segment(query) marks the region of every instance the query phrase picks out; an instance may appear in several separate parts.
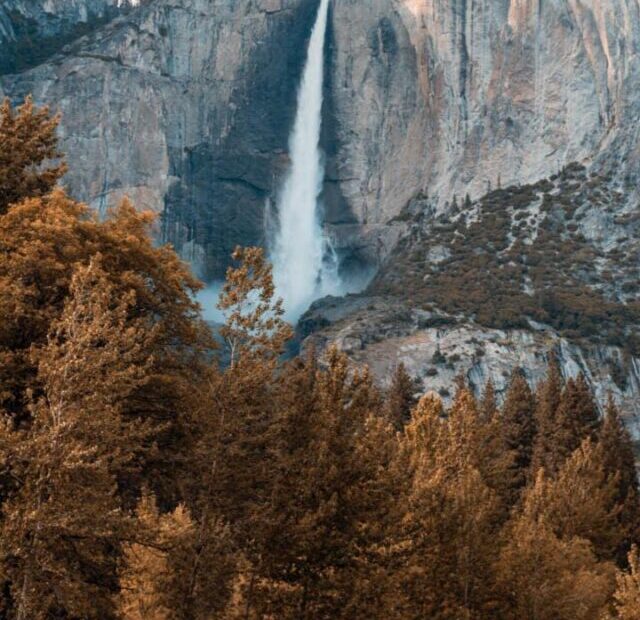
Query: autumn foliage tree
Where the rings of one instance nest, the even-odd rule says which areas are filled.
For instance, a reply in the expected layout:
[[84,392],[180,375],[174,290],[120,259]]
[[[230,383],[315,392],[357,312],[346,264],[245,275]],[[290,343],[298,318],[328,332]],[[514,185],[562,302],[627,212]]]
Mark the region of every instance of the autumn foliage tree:
[[411,485],[407,495],[407,512],[401,524],[402,541],[399,546],[403,567],[396,576],[402,608],[398,617],[461,618],[488,618],[493,609],[491,591],[493,585],[486,568],[491,564],[495,547],[492,542],[497,530],[499,504],[497,496],[484,482],[476,464],[478,416],[476,401],[467,389],[461,387],[451,408],[446,414],[438,397],[431,394],[420,401],[405,432],[402,449],[411,474]]
[[283,320],[281,302],[274,298],[274,286],[271,271],[261,248],[236,249],[233,256],[234,262],[228,269],[227,278],[220,300],[220,309],[228,317],[220,333],[224,343],[222,366],[215,364],[209,369],[202,397],[197,430],[200,436],[195,448],[198,457],[194,466],[199,469],[196,499],[204,516],[213,511],[232,523],[245,551],[254,561],[258,560],[259,550],[252,544],[259,529],[255,520],[271,491],[273,459],[272,443],[276,408],[275,400],[278,382],[278,363],[287,341],[292,336],[292,328]]
[[[29,199],[12,207],[0,220],[0,403],[16,428],[29,424],[28,393],[43,390],[37,374],[38,358],[32,351],[47,341],[53,324],[63,312],[77,265],[86,265],[98,254],[102,257],[101,266],[117,297],[136,296],[130,317],[143,320],[152,332],[146,344],[145,354],[150,360],[146,381],[126,399],[127,414],[144,419],[153,418],[157,423],[159,445],[188,446],[188,415],[177,415],[192,409],[197,403],[191,386],[203,377],[207,353],[212,348],[212,339],[204,323],[200,318],[191,294],[200,286],[170,247],[155,247],[149,235],[153,219],[149,213],[138,213],[126,200],[102,222],[84,206],[71,200],[59,189],[44,197]],[[146,463],[154,472],[156,487],[164,486],[163,493],[174,493],[172,486],[175,482],[175,464],[163,463],[163,454],[158,452],[156,461]]]
[[119,617],[123,620],[203,620],[220,615],[230,603],[237,568],[229,528],[219,520],[206,528],[207,538],[203,537],[197,522],[183,503],[171,511],[161,514],[153,495],[144,493],[136,510],[136,536],[124,545],[119,571],[120,590],[115,598]]
[[613,588],[613,566],[599,563],[588,540],[577,537],[560,537],[539,510],[539,495],[544,493],[546,482],[541,472],[534,486],[527,491],[522,511],[516,513],[503,532],[504,540],[495,567],[498,597],[500,610],[496,617],[512,620],[599,620],[611,596]]
[[0,175],[5,208],[0,214],[0,414],[2,418],[0,444],[0,560],[4,613],[9,618],[47,618],[61,615],[108,618],[115,613],[111,595],[117,590],[116,565],[122,538],[129,535],[130,509],[145,480],[167,502],[182,494],[180,484],[192,442],[192,418],[196,402],[192,387],[202,381],[213,341],[191,296],[200,286],[170,247],[156,247],[150,235],[153,216],[138,212],[126,200],[102,222],[87,207],[68,198],[61,189],[51,189],[63,167],[48,168],[45,159],[56,155],[54,136],[55,121],[29,103],[16,115],[4,104],[3,130],[41,155],[4,152]]

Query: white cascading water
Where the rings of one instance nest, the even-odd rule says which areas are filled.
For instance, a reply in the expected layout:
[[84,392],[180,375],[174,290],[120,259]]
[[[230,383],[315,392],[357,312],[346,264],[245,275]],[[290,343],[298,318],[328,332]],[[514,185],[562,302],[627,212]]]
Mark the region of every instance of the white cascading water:
[[328,16],[329,0],[321,0],[318,13],[309,44],[306,62],[298,95],[297,110],[294,127],[290,139],[291,168],[283,186],[278,203],[278,225],[271,251],[277,295],[283,299],[286,317],[290,321],[295,322],[314,300],[329,294],[341,294],[341,286],[334,254],[328,240],[324,237],[319,215],[319,198],[324,177],[323,155],[320,148],[324,74],[324,50]]

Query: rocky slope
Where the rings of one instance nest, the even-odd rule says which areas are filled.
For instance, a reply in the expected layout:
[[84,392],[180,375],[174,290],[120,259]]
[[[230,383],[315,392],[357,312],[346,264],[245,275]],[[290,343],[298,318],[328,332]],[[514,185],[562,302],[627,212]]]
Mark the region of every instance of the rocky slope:
[[527,378],[533,385],[544,379],[550,353],[555,356],[565,377],[574,377],[583,372],[594,389],[601,406],[605,404],[610,393],[622,407],[628,424],[640,449],[640,361],[621,346],[570,341],[551,328],[541,325],[534,329],[489,329],[463,317],[455,317],[436,311],[424,311],[385,297],[362,295],[343,300],[324,300],[313,307],[304,319],[302,325],[310,334],[305,340],[307,348],[312,345],[320,351],[332,343],[344,351],[357,363],[368,366],[382,385],[386,385],[398,364],[403,363],[410,374],[420,380],[424,391],[435,390],[446,402],[452,397],[451,388],[457,377],[463,376],[478,394],[491,379],[500,398],[505,395],[512,371],[519,367],[525,369]]
[[554,352],[566,377],[584,371],[603,405],[609,392],[622,404],[636,437],[640,443],[640,203],[631,204],[612,175],[589,174],[584,166],[573,163],[546,181],[496,190],[477,201],[466,200],[448,205],[447,213],[436,215],[436,206],[425,198],[413,201],[401,218],[409,229],[365,292],[342,299],[320,299],[302,319],[299,328],[306,345],[322,350],[332,342],[360,363],[368,365],[382,382],[387,380],[402,361],[411,374],[421,379],[425,390],[436,389],[446,398],[455,377],[462,374],[478,392],[490,378],[500,393],[505,391],[511,371],[519,365],[525,369],[532,384],[544,377],[549,353]]

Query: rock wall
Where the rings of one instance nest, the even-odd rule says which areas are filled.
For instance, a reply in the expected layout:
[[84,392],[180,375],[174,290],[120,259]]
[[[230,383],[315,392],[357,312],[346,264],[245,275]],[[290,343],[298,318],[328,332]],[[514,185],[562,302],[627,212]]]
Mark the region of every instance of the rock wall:
[[0,73],[8,73],[23,70],[45,61],[68,44],[82,36],[102,26],[129,9],[137,0],[5,0],[0,7]]
[[634,60],[640,51],[640,4],[635,0],[368,0],[340,0],[334,7],[333,97],[340,126],[340,149],[330,167],[341,191],[371,242],[372,253],[386,235],[386,225],[419,190],[433,195],[441,210],[454,193],[475,198],[485,193],[490,185],[532,182],[550,175],[570,161],[585,161],[616,169],[621,178],[626,175],[638,181],[639,163],[640,64]]
[[180,0],[153,0],[120,15],[41,65],[22,73],[4,76],[0,82],[5,92],[18,101],[28,93],[59,108],[64,116],[61,128],[62,144],[72,168],[65,180],[74,195],[102,211],[128,194],[140,208],[150,208],[162,213],[159,235],[174,244],[206,280],[222,276],[234,245],[263,243],[266,199],[274,193],[287,161],[287,142],[307,40],[315,14],[316,0]]
[[[479,196],[491,185],[530,182],[550,175],[567,162],[584,159],[637,181],[640,158],[640,62],[640,3],[636,0],[336,0],[332,3],[328,50],[324,140],[327,153],[325,216],[342,256],[355,265],[383,260],[399,233],[390,223],[417,193],[429,193],[442,211],[453,194]],[[0,89],[17,99],[32,91],[38,100],[59,106],[64,115],[63,144],[73,167],[67,181],[76,196],[103,210],[126,192],[141,206],[163,212],[161,236],[173,242],[207,280],[221,276],[233,245],[264,242],[265,204],[274,198],[287,163],[287,141],[300,71],[317,0],[148,0],[136,8],[111,0],[6,0],[0,11],[0,48],[21,41],[58,41],[34,69],[0,78]],[[7,66],[22,67],[7,54],[0,54]]]

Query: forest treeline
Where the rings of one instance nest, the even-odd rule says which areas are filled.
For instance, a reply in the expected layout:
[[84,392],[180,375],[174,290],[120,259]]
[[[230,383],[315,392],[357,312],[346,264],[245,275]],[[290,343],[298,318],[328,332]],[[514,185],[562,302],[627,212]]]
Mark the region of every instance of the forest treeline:
[[293,334],[275,297],[270,267],[259,248],[236,249],[220,302],[227,319],[217,346],[193,298],[200,285],[170,247],[158,247],[150,239],[154,218],[124,201],[102,220],[55,185],[66,169],[56,145],[57,118],[29,101],[15,110],[6,101],[0,110],[0,616],[12,620],[70,619],[177,620],[235,619],[634,620],[640,619],[639,497],[632,442],[612,401],[602,417],[583,376],[564,381],[552,357],[546,378],[534,391],[517,369],[501,407],[490,383],[477,399],[461,379],[447,408],[435,394],[418,395],[415,383],[400,365],[386,390],[378,388],[366,369],[356,368],[336,349],[283,361],[282,353]]

